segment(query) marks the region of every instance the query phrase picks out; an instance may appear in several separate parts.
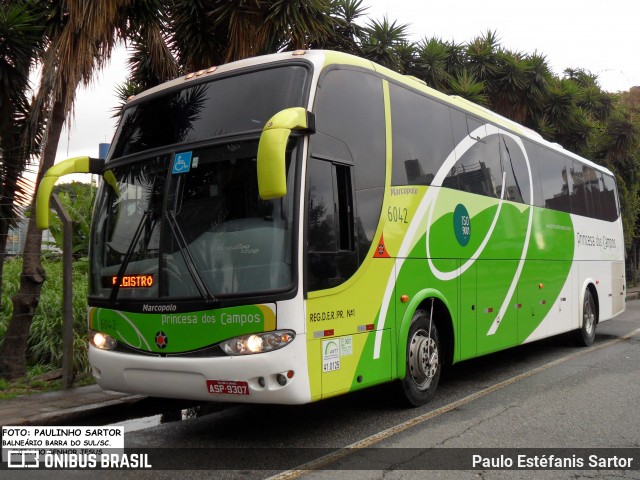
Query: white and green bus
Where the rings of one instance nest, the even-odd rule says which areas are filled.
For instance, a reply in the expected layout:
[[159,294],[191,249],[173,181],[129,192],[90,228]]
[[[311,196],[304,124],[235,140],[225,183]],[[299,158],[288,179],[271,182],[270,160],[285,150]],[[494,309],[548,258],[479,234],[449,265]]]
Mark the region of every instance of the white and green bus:
[[99,172],[103,177],[92,223],[88,309],[89,357],[93,374],[103,388],[147,395],[201,400],[293,404],[310,402],[395,380],[411,405],[422,405],[434,395],[443,366],[569,331],[584,346],[593,343],[597,324],[621,313],[625,309],[624,244],[616,185],[612,172],[548,142],[530,130],[460,98],[448,96],[366,60],[329,51],[295,51],[235,62],[181,77],[138,95],[127,103],[105,162],[82,157],[68,160],[50,169],[39,190],[38,222],[47,226],[49,193],[58,176],[74,172]]

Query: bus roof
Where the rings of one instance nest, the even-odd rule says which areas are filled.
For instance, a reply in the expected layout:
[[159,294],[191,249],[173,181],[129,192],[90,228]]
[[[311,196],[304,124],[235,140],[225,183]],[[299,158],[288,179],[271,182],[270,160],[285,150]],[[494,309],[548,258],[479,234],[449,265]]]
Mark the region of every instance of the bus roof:
[[316,72],[320,72],[325,66],[340,64],[362,68],[373,71],[381,75],[411,88],[422,92],[448,105],[479,117],[500,127],[518,134],[522,137],[548,148],[554,150],[613,176],[611,171],[606,168],[565,149],[559,144],[547,141],[537,132],[505,117],[459,96],[445,94],[428,86],[425,82],[413,76],[403,75],[368,60],[352,55],[340,52],[325,50],[297,50],[244,59],[186,74],[145,91],[135,96],[133,100],[138,100],[165,90],[176,88],[193,80],[197,81],[205,78],[247,68],[278,62],[293,61],[303,59],[313,65]]

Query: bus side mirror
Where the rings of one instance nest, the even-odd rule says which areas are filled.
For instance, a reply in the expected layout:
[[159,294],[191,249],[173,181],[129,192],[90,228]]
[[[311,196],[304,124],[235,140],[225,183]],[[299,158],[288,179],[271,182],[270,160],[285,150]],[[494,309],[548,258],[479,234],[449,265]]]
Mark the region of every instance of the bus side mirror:
[[63,161],[55,165],[48,170],[42,179],[38,188],[36,202],[36,224],[39,229],[44,230],[49,227],[49,202],[51,193],[56,182],[60,176],[76,173],[88,173],[103,174],[104,161],[100,159],[96,159],[88,157],[75,157]]
[[266,200],[284,197],[287,193],[286,176],[286,151],[288,140],[292,130],[299,130],[313,133],[315,129],[315,116],[301,107],[295,107],[280,111],[269,120],[264,128],[259,141],[257,161],[257,169],[259,194],[262,199]]

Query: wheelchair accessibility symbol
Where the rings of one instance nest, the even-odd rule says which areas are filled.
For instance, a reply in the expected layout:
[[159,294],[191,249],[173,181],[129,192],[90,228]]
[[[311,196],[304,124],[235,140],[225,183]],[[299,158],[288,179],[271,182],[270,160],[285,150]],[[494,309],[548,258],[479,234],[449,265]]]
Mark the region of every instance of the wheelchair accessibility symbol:
[[181,174],[189,172],[191,168],[192,152],[188,152],[176,153],[173,164],[172,174]]

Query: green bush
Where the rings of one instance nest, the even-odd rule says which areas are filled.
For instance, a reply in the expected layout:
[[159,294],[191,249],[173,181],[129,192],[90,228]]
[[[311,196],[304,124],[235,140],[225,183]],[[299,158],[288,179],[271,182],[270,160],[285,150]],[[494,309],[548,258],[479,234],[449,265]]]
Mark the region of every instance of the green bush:
[[[47,279],[43,285],[39,303],[30,329],[29,346],[29,365],[51,365],[57,368],[62,367],[62,262],[58,259],[43,258],[42,263],[45,270]],[[88,371],[86,335],[87,327],[87,311],[88,263],[86,259],[74,261],[72,287],[73,293],[74,341],[74,371],[79,372]],[[17,293],[19,286],[19,277],[22,267],[21,258],[6,260],[4,267],[2,300],[0,324],[0,339],[4,338],[5,332],[12,313],[11,297]]]

